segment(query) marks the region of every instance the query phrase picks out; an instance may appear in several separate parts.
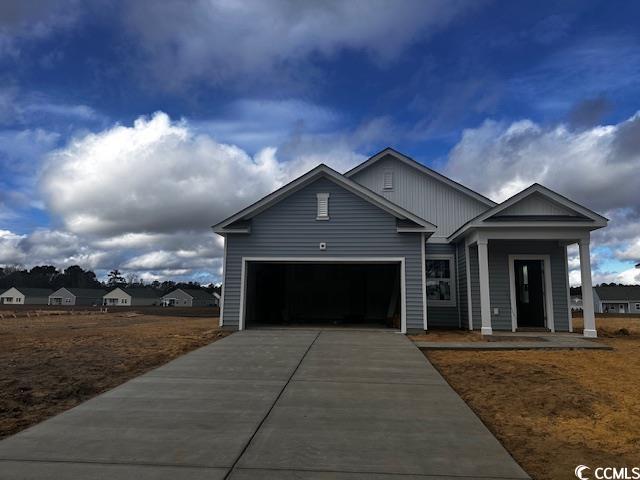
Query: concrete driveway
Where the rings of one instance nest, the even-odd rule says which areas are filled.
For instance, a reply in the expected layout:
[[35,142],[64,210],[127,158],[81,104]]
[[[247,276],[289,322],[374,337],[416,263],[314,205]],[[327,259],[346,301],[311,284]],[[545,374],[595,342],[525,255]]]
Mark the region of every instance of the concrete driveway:
[[392,332],[283,330],[252,330],[238,333],[182,357],[0,443],[0,470],[2,479],[186,479],[339,479],[486,478],[529,478],[407,337]]

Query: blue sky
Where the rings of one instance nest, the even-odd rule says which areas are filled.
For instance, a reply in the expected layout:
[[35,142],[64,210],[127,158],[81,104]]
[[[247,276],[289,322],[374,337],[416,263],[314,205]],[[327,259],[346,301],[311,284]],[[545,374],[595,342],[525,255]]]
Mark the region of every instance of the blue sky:
[[115,267],[147,279],[193,278],[206,282],[219,280],[221,244],[206,227],[322,161],[343,171],[389,145],[499,201],[537,181],[603,213],[612,220],[609,228],[594,235],[593,262],[595,281],[640,282],[631,266],[640,258],[640,197],[635,177],[640,167],[640,38],[638,2],[567,1],[563,2],[434,1],[268,2],[125,2],[102,0],[90,3],[29,0],[0,5],[0,264],[53,263],[61,267],[76,263],[103,272]]

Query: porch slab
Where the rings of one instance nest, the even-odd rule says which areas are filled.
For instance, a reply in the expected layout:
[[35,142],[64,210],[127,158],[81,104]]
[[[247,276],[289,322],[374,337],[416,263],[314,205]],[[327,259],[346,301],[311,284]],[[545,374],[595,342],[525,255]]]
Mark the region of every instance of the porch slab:
[[494,350],[576,350],[580,349],[589,350],[613,350],[610,346],[572,334],[563,334],[527,335],[523,333],[512,334],[507,333],[498,335],[499,336],[507,337],[513,335],[519,337],[530,337],[532,341],[523,338],[520,342],[512,339],[506,341],[494,340],[483,342],[415,342],[417,347],[424,350],[485,350],[489,351]]

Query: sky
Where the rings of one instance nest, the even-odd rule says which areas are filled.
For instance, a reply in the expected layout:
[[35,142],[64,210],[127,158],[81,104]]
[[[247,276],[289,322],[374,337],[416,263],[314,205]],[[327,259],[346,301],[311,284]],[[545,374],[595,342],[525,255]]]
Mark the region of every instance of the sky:
[[[101,279],[113,267],[148,281],[169,279],[220,282],[223,245],[210,226],[322,162],[344,172],[388,145],[499,202],[536,181],[610,218],[609,227],[592,234],[593,282],[640,283],[640,220],[640,3],[596,1],[368,0],[297,2],[288,0],[96,1],[10,0],[0,3],[0,265],[54,264],[60,268],[75,264],[95,270]],[[577,251],[570,249],[571,284],[579,284]]]

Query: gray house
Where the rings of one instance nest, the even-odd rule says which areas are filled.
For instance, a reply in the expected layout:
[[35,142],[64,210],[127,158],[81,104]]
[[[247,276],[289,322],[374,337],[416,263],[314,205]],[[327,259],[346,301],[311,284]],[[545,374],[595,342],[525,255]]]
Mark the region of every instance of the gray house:
[[168,293],[162,297],[162,306],[169,306],[198,307],[216,306],[216,300],[213,294],[201,289],[187,289],[179,288]]
[[17,287],[13,287],[0,294],[0,304],[9,305],[47,305],[48,301],[48,297],[51,292],[51,289]]
[[154,290],[150,288],[131,288],[117,287],[107,293],[102,298],[102,304],[106,306],[144,306],[161,305],[161,296]]
[[594,287],[593,294],[595,305],[595,311],[599,313],[625,313],[640,314],[640,286],[636,285],[632,286],[624,285],[626,286],[602,286]]
[[62,287],[48,296],[48,305],[65,305],[69,306],[80,305],[101,305],[103,296],[108,292],[103,289],[92,289],[72,288]]
[[536,183],[499,204],[393,150],[387,148],[343,175],[323,164],[214,226],[214,231],[225,238],[221,325],[237,330],[265,324],[285,324],[293,322],[323,322],[394,325],[403,333],[421,331],[436,326],[476,329],[489,336],[494,330],[545,329],[551,331],[571,331],[567,252],[567,245],[579,243],[584,301],[585,336],[596,337],[592,295],[589,246],[591,231],[608,225],[606,218]]

